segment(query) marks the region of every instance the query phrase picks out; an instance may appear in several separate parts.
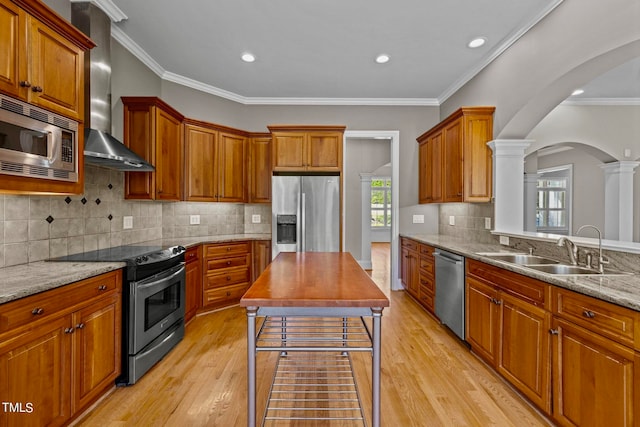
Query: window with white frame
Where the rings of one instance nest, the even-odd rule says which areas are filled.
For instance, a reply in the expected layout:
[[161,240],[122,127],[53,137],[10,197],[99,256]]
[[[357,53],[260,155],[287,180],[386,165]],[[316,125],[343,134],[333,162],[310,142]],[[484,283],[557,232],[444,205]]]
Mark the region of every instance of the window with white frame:
[[387,177],[373,177],[371,183],[371,228],[377,230],[391,227],[391,179]]
[[536,226],[538,232],[561,234],[568,234],[571,227],[571,204],[572,182],[572,165],[565,165],[552,168],[538,170],[536,214]]

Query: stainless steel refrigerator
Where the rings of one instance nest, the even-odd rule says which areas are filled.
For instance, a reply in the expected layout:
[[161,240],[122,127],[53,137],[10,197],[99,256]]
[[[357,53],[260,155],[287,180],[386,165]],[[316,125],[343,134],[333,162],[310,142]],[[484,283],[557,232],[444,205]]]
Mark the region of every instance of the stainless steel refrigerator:
[[273,259],[281,252],[338,252],[340,248],[340,181],[338,176],[272,176],[272,253]]

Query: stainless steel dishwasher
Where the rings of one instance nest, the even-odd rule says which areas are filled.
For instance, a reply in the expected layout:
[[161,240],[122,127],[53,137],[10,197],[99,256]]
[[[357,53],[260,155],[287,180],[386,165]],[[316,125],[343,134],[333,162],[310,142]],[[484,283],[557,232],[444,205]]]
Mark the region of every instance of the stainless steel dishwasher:
[[437,248],[433,254],[435,258],[435,280],[436,284],[435,297],[435,313],[442,323],[449,327],[455,334],[463,340],[465,339],[465,288],[464,284],[465,274],[465,260],[462,256],[449,252]]

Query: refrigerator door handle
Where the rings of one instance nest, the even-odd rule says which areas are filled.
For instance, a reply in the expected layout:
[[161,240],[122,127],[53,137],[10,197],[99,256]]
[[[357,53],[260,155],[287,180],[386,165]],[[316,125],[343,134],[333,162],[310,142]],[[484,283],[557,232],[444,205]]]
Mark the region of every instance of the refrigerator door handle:
[[301,193],[301,232],[302,230],[301,236],[301,240],[302,244],[301,247],[301,251],[304,252],[306,251],[306,195],[305,193]]

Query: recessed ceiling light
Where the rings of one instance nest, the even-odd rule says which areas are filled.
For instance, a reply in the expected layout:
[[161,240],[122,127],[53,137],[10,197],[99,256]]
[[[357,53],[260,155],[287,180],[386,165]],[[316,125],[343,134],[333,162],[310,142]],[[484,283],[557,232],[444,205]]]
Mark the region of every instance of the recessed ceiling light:
[[487,39],[483,37],[479,37],[470,41],[467,46],[470,48],[476,48],[480,47],[486,43]]
[[376,63],[382,64],[386,63],[390,60],[390,56],[386,54],[380,54],[375,58]]
[[256,59],[254,55],[250,53],[244,53],[241,58],[242,58],[243,61],[246,62],[250,63],[255,61],[255,59]]
[[571,96],[574,96],[579,95],[584,93],[584,90],[582,89],[577,89],[572,92]]

